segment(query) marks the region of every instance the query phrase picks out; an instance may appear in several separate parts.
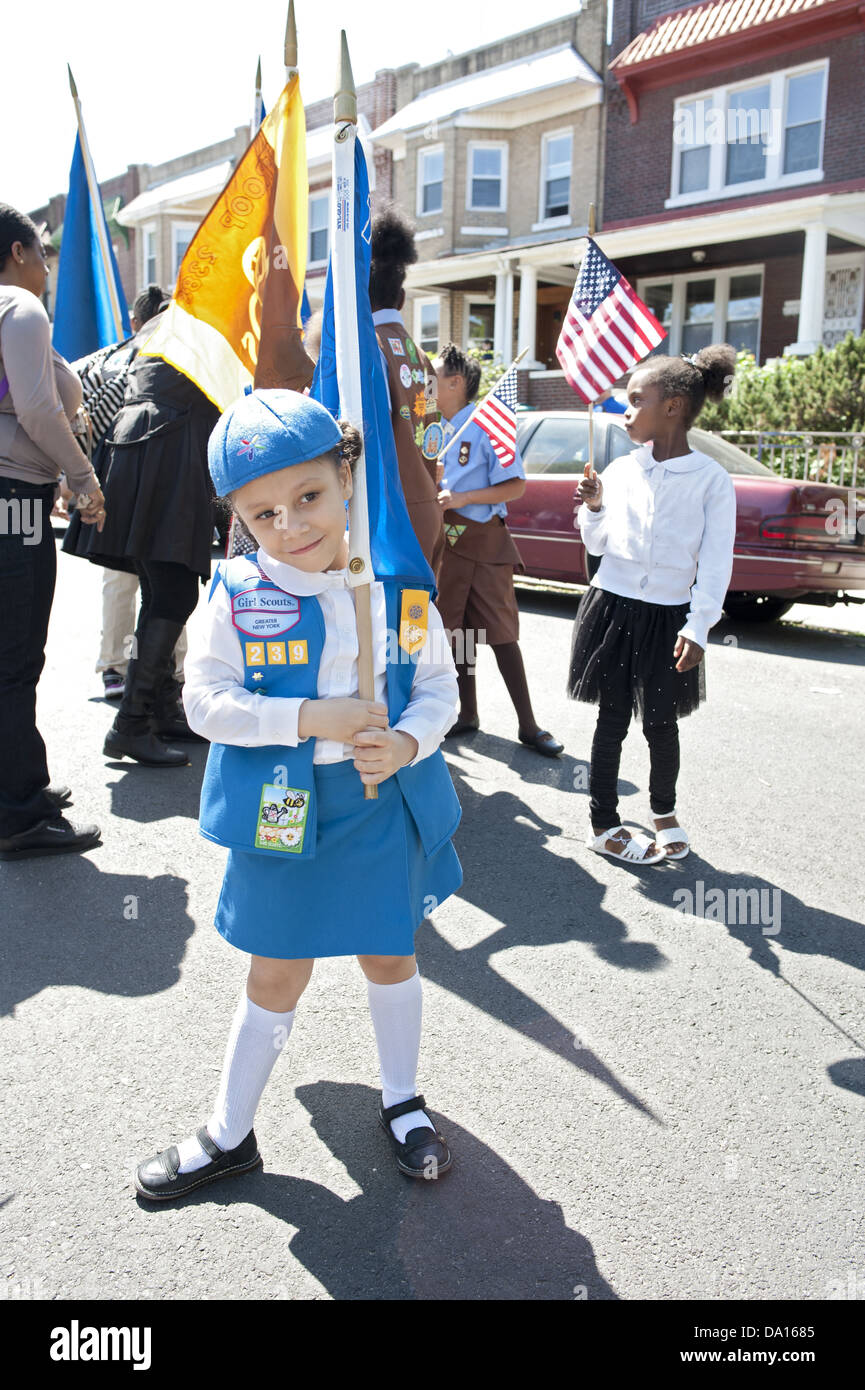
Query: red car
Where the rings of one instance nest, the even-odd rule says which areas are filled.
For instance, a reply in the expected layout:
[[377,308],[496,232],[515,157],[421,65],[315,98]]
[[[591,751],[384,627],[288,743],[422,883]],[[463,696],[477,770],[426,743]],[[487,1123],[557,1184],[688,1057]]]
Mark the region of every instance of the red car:
[[[710,432],[692,428],[688,433],[694,447],[716,459],[733,477],[737,502],[737,528],[732,579],[724,607],[731,618],[756,621],[780,618],[796,601],[832,605],[848,590],[865,590],[865,495],[843,487],[781,478],[735,445]],[[509,504],[508,523],[530,577],[586,585],[597,563],[587,573],[587,557],[575,521],[575,489],[588,457],[588,415],[574,411],[525,412],[518,420],[518,441],[528,479],[523,497]],[[599,474],[614,459],[634,450],[619,415],[594,413],[594,460]]]

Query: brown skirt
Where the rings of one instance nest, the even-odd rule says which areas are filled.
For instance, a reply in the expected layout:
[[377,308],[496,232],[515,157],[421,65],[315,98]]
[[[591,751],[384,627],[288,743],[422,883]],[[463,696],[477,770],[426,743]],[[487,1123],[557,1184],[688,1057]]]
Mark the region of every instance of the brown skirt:
[[495,646],[517,641],[519,636],[519,616],[513,584],[514,569],[525,570],[518,551],[503,519],[495,516],[487,523],[475,522],[453,511],[444,514],[447,543],[438,574],[437,606],[445,628],[450,631],[462,630],[472,634],[475,643],[484,643]]

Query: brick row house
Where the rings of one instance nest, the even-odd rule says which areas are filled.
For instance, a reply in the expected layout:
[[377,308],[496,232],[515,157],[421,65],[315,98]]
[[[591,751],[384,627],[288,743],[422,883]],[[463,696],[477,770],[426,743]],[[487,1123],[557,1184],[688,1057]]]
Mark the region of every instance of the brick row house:
[[[406,322],[430,353],[449,337],[509,359],[528,348],[519,395],[534,405],[573,405],[573,395],[558,368],[554,349],[583,251],[588,205],[597,204],[599,243],[669,329],[659,352],[692,351],[709,341],[728,340],[766,361],[787,351],[806,352],[861,328],[865,274],[865,110],[858,90],[865,52],[865,11],[860,0],[711,0],[676,6],[655,0],[585,0],[582,8],[557,20],[433,64],[382,70],[358,89],[360,129],[370,160],[375,203],[393,198],[416,224],[419,262],[408,271]],[[225,140],[157,166],[135,166],[102,188],[116,209],[115,243],[128,299],[150,280],[171,288],[188,241],[250,139],[246,125]],[[322,300],[329,247],[332,102],[328,97],[306,107],[310,198],[307,290],[314,307]],[[64,211],[62,196],[34,215],[56,229]]]
[[865,109],[861,97],[861,75],[865,58],[865,9],[853,0],[717,0],[675,7],[658,0],[615,0],[608,81],[602,246],[669,330],[665,352],[691,352],[711,341],[725,340],[753,352],[760,361],[837,342],[848,331],[861,331],[865,269]]

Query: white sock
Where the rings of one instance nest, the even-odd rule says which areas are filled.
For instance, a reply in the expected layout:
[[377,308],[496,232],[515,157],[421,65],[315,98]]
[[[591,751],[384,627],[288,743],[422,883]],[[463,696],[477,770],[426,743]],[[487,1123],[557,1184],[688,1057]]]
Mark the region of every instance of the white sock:
[[[422,986],[418,970],[410,979],[393,984],[382,985],[367,980],[368,1000],[378,1048],[384,1109],[416,1095],[416,1077],[420,1043],[422,1012]],[[415,1110],[391,1121],[391,1129],[398,1140],[403,1143],[407,1132],[416,1127],[435,1128],[422,1110]]]
[[[296,1010],[285,1013],[268,1011],[252,1002],[244,991],[233,1019],[227,1042],[220,1087],[213,1112],[205,1127],[212,1139],[223,1150],[234,1149],[246,1136],[252,1127],[256,1109],[273,1067],[289,1036]],[[181,1173],[194,1171],[211,1161],[194,1135],[178,1144]]]

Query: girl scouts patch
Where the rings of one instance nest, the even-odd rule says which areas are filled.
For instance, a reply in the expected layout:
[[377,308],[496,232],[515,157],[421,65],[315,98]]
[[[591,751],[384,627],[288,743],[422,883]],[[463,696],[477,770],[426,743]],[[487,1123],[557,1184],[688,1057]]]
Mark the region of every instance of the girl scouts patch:
[[270,638],[280,636],[291,630],[301,619],[299,599],[276,588],[257,587],[237,594],[232,599],[232,622],[240,632],[255,638]]
[[254,843],[256,849],[271,849],[284,852],[301,853],[309,810],[310,791],[277,785],[264,784],[262,792]]
[[405,357],[405,352],[399,338],[394,338],[388,337],[388,343],[394,356],[401,357]]
[[424,458],[432,460],[436,458],[441,451],[444,440],[444,434],[442,426],[437,423],[432,423],[426,429],[423,436],[422,451]]
[[459,465],[467,465],[469,461],[471,446],[469,442],[463,442],[460,447],[458,458]]
[[418,361],[416,348],[411,338],[406,338],[406,347],[409,358],[413,363]]
[[411,411],[407,405],[402,405],[399,409],[399,413],[402,418],[410,421],[411,417]]
[[399,375],[401,384],[405,388],[409,388],[412,383],[412,373],[407,363],[403,363],[400,368]]
[[426,641],[428,630],[429,593],[425,590],[415,590],[407,589],[402,591],[399,642],[400,647],[410,655],[421,649]]

